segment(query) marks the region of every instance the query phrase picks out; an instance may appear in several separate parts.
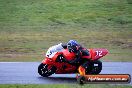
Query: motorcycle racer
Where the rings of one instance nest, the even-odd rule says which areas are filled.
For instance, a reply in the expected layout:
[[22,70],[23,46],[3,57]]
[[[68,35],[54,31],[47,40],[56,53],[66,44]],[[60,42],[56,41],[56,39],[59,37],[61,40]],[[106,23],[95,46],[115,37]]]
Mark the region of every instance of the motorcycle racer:
[[71,53],[69,54],[73,54],[76,56],[70,60],[67,59],[70,59],[63,56],[65,55],[62,55],[56,60],[62,62],[66,62],[73,65],[78,66],[78,70],[80,74],[81,75],[85,75],[86,73],[86,69],[89,67],[87,67],[89,63],[89,61],[84,61],[83,62],[84,58],[89,58],[86,60],[90,59],[90,55],[88,50],[87,49],[82,47],[78,42],[74,40],[70,40],[70,42],[69,40],[67,44],[61,44],[64,49],[69,49],[67,50]]
[[46,77],[47,77],[55,73],[56,74],[61,74],[76,73],[80,73],[80,75],[84,76],[86,74],[93,74],[95,75],[100,73],[102,69],[102,62],[100,61],[100,57],[101,58],[107,54],[108,54],[108,50],[104,48],[101,48],[87,49],[83,47],[78,43],[74,40],[71,40],[66,44],[61,43],[50,47],[45,54],[45,57],[42,62],[38,67],[38,72],[41,76]]

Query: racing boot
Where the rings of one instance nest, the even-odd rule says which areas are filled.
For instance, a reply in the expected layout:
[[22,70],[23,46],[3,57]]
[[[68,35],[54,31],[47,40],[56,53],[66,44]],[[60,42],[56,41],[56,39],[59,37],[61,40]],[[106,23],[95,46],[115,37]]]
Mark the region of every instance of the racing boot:
[[84,67],[83,66],[79,66],[78,70],[80,75],[83,76],[86,74],[86,71]]

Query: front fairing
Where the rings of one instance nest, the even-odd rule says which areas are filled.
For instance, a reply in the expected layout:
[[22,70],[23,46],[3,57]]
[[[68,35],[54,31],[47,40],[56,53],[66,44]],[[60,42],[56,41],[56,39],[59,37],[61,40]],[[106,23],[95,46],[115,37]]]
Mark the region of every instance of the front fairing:
[[54,56],[57,52],[61,52],[64,48],[62,47],[61,42],[60,44],[50,47],[46,53],[46,57],[49,58],[53,58]]
[[67,59],[69,61],[75,59],[76,57],[75,53],[71,52],[70,53],[68,49],[64,49],[62,52],[64,57],[66,58],[64,59]]

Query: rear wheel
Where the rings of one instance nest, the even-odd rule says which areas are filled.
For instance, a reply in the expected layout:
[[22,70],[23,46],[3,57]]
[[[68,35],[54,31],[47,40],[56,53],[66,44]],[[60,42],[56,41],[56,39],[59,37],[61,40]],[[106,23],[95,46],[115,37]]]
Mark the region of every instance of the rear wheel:
[[55,73],[56,71],[56,67],[54,66],[49,66],[46,64],[41,63],[38,67],[38,72],[41,76],[46,77],[47,77]]
[[102,62],[99,60],[95,61],[89,61],[85,63],[82,65],[85,69],[86,74],[99,74],[101,72],[102,68]]
[[95,61],[92,63],[92,69],[91,74],[99,74],[101,72],[102,68],[102,62],[99,60]]

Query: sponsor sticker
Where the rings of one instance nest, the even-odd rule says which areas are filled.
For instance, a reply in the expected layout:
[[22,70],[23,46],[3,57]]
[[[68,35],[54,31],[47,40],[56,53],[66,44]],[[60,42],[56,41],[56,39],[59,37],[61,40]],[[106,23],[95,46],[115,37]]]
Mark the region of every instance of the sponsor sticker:
[[78,82],[82,82],[81,83],[85,82],[86,84],[86,82],[89,83],[130,83],[131,79],[131,76],[128,74],[101,74],[97,75],[90,75],[80,76],[80,79],[79,77]]

